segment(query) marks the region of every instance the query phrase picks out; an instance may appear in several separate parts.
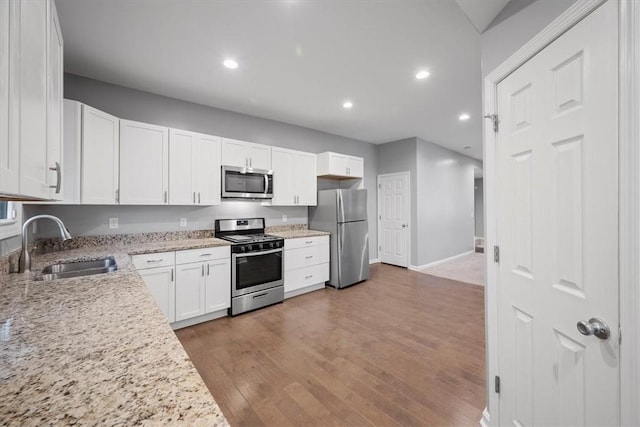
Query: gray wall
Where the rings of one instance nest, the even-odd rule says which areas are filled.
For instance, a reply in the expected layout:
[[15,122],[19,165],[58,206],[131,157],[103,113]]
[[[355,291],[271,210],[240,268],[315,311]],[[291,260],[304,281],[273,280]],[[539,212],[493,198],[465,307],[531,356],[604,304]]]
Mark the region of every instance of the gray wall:
[[[418,193],[416,152],[417,150],[417,139],[414,137],[383,144],[378,146],[378,174],[388,174],[400,172],[410,172],[410,193],[411,202],[410,223],[411,227],[410,231],[411,235],[411,254],[417,254],[417,240],[414,236],[413,230],[417,230],[416,226],[417,222],[417,205],[415,202]],[[414,264],[413,256],[409,263]]]
[[555,19],[577,0],[538,0],[534,2],[513,0],[496,18],[488,29],[481,36],[481,61],[482,75],[486,76]]
[[414,257],[414,265],[424,265],[473,250],[474,222],[474,197],[473,190],[474,168],[482,168],[482,162],[447,149],[427,141],[417,139],[418,187],[417,205],[418,209],[418,244],[417,258]]
[[474,226],[474,168],[481,168],[483,164],[479,161],[418,138],[411,138],[380,145],[378,149],[378,173],[383,174],[406,171],[411,172],[411,265],[418,266],[448,258],[473,249]]
[[475,237],[484,237],[484,205],[483,182],[483,178],[476,178],[474,181],[474,204],[475,226]]
[[[65,98],[74,99],[122,118],[270,145],[316,153],[331,151],[363,157],[365,168],[364,187],[369,190],[368,205],[369,218],[375,218],[377,202],[376,197],[377,147],[369,143],[284,123],[196,104],[110,84],[70,74],[65,74]],[[282,214],[288,215],[290,223],[307,223],[307,209],[300,207],[264,207],[258,202],[237,202],[224,202],[221,206],[205,207],[99,206],[54,206],[48,205],[30,206],[25,209],[26,217],[45,212],[60,216],[73,234],[98,234],[177,230],[210,228],[215,218],[246,216],[265,216],[269,225],[282,224]],[[377,258],[377,234],[375,221],[370,221],[370,258]],[[119,230],[108,230],[108,217],[119,217],[120,226]],[[179,227],[179,218],[187,218],[188,228]],[[333,184],[323,183],[323,189]]]

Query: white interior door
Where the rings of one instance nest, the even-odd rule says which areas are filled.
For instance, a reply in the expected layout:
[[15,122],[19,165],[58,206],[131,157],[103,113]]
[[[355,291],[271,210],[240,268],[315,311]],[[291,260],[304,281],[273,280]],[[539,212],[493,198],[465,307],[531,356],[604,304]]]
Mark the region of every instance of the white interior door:
[[379,210],[378,214],[380,235],[380,246],[379,255],[381,262],[404,267],[408,267],[409,223],[410,207],[409,180],[409,172],[396,174],[379,176],[378,194]]
[[[498,278],[499,294],[499,318],[500,425],[541,426],[618,425],[619,399],[618,288],[618,122],[617,72],[618,56],[616,3],[610,0],[530,60],[498,85],[498,112],[500,119],[497,148],[498,164],[498,218],[497,229],[500,257]],[[607,339],[580,334],[576,323],[599,318],[610,326],[611,336]]]

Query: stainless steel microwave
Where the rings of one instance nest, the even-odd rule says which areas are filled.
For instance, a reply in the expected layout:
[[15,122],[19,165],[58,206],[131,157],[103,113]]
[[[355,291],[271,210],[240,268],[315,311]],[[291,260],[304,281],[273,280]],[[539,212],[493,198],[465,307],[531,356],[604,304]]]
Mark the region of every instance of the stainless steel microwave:
[[248,168],[227,166],[222,166],[221,181],[223,198],[269,199],[273,198],[273,172],[269,170],[264,170]]

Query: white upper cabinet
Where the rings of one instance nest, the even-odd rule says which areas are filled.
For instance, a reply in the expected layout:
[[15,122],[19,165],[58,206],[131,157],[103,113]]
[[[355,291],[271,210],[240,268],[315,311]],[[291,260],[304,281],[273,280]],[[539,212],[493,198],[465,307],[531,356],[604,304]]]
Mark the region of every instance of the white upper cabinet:
[[220,138],[214,136],[204,135],[199,135],[199,139],[194,162],[197,178],[197,202],[201,205],[219,205],[221,201],[221,149]]
[[317,205],[317,174],[316,170],[317,164],[317,154],[301,152],[297,152],[293,163],[295,181],[294,186],[294,191],[296,195],[296,205],[300,205],[313,206]]
[[316,154],[272,147],[272,166],[274,177],[274,195],[272,201],[272,205],[285,205],[289,206],[298,205],[317,205],[317,197]]
[[229,166],[244,167],[258,169],[271,170],[271,148],[270,146],[226,138],[222,138],[222,165]]
[[63,60],[63,40],[54,2],[50,1],[50,6],[48,52],[49,67],[47,86],[47,132],[47,163],[49,167],[49,198],[53,200],[63,200],[64,191],[62,179],[63,149]]
[[118,204],[119,167],[119,124],[120,120],[116,117],[86,105],[82,105],[81,149],[81,204]]
[[41,200],[58,199],[62,198],[62,120],[63,42],[53,0],[16,0],[0,2],[0,193],[12,198]]
[[120,120],[120,204],[157,205],[168,204],[168,172],[169,168],[168,151],[168,128],[149,124],[124,120]]
[[169,142],[169,203],[173,205],[215,205],[220,203],[220,141],[218,137],[200,134],[192,132],[174,129],[170,129]]
[[19,194],[19,138],[14,125],[16,116],[15,109],[10,109],[10,105],[16,105],[15,98],[17,93],[14,81],[11,77],[18,71],[17,62],[10,59],[14,54],[14,50],[19,46],[11,35],[12,31],[10,15],[18,7],[17,3],[6,1],[0,1],[0,194]]
[[119,174],[119,122],[118,118],[76,101],[65,99],[63,104],[64,116],[64,162],[63,185],[65,189],[63,203],[68,204],[97,204],[102,205],[117,204],[117,198]]
[[331,152],[325,152],[317,155],[317,176],[324,177],[342,179],[352,179],[363,178],[364,174],[364,165],[363,158]]

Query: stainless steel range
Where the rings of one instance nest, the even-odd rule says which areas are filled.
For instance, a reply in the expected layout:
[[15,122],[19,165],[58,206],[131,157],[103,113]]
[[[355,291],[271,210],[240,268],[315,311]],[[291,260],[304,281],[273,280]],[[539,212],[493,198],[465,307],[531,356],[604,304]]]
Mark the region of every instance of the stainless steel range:
[[284,255],[284,238],[264,234],[265,223],[263,218],[250,218],[252,219],[215,220],[215,236],[233,243],[231,247],[231,292],[232,298],[231,307],[229,311],[232,316],[284,301]]

